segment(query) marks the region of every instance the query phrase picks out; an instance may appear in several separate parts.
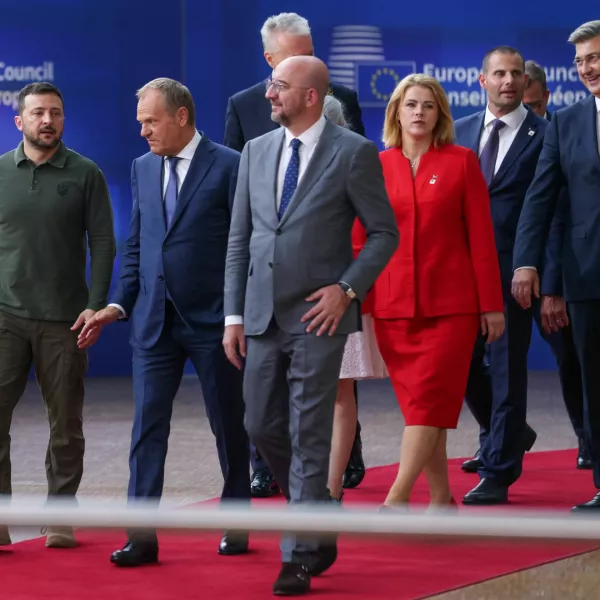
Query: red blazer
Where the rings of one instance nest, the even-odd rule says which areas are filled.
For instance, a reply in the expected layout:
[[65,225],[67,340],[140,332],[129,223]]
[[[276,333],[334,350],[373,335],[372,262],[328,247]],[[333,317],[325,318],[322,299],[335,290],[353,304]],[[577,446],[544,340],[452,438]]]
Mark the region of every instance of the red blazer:
[[[413,183],[409,162],[396,147],[380,153],[387,192],[396,216],[400,235],[400,244],[394,255],[376,282],[371,294],[372,313],[375,318],[393,319],[504,311],[500,272],[495,242],[488,190],[476,156],[471,150],[453,144],[437,148],[433,147],[422,157]],[[358,244],[360,231],[356,231],[354,238]]]

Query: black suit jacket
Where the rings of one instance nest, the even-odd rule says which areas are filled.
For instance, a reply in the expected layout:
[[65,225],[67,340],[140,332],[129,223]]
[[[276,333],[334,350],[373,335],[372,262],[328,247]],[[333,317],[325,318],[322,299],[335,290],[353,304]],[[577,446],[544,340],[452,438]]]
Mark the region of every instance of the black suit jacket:
[[[250,140],[261,136],[279,127],[271,118],[271,106],[269,100],[265,97],[266,91],[264,81],[237,93],[229,98],[226,116],[224,141],[224,145],[241,152],[245,144]],[[331,83],[329,92],[342,103],[349,128],[365,137],[365,131],[362,119],[362,112],[358,103],[357,92],[339,84]]]

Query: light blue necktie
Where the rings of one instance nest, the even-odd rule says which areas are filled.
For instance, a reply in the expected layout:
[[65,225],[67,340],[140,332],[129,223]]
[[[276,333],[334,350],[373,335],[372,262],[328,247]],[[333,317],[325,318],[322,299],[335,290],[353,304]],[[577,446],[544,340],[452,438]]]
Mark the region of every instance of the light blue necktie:
[[164,206],[167,229],[170,225],[177,205],[178,189],[178,178],[176,168],[180,157],[166,157],[169,164],[169,177],[166,190],[164,202]]
[[281,199],[278,213],[279,221],[282,218],[292,198],[297,186],[298,180],[300,160],[299,153],[299,148],[302,142],[296,138],[291,140],[290,144],[292,148],[292,153],[285,175]]

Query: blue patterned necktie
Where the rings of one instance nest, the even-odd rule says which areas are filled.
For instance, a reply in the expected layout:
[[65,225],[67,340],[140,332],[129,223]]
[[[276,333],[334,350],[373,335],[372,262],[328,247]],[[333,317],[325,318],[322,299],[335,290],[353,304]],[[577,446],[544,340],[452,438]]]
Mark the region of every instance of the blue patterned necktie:
[[498,153],[499,145],[499,130],[506,125],[503,121],[496,119],[492,122],[493,126],[487,142],[480,156],[480,165],[486,181],[489,186],[493,180]]
[[297,186],[298,180],[300,160],[299,153],[299,148],[301,144],[300,140],[295,138],[291,140],[290,144],[292,149],[291,157],[286,170],[278,214],[279,219],[281,220],[292,198]]
[[170,225],[177,205],[178,189],[178,178],[176,168],[180,157],[166,157],[169,164],[169,178],[167,184],[164,202],[164,206],[167,229]]

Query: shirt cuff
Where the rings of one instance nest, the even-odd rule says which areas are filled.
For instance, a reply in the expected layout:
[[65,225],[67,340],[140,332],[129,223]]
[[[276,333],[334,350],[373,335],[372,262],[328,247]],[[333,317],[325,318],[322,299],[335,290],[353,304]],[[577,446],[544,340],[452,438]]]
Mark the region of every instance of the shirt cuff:
[[229,316],[225,316],[225,326],[238,325],[243,325],[243,317],[239,315],[233,315]]
[[529,269],[537,272],[537,271],[536,267],[530,266],[522,266],[524,267],[520,267],[516,268],[514,272],[525,269]]
[[123,307],[120,305],[115,303],[111,303],[107,305],[109,306],[107,307],[115,307],[119,309],[122,314],[123,315],[119,318],[121,319],[123,319],[127,318],[127,314]]

